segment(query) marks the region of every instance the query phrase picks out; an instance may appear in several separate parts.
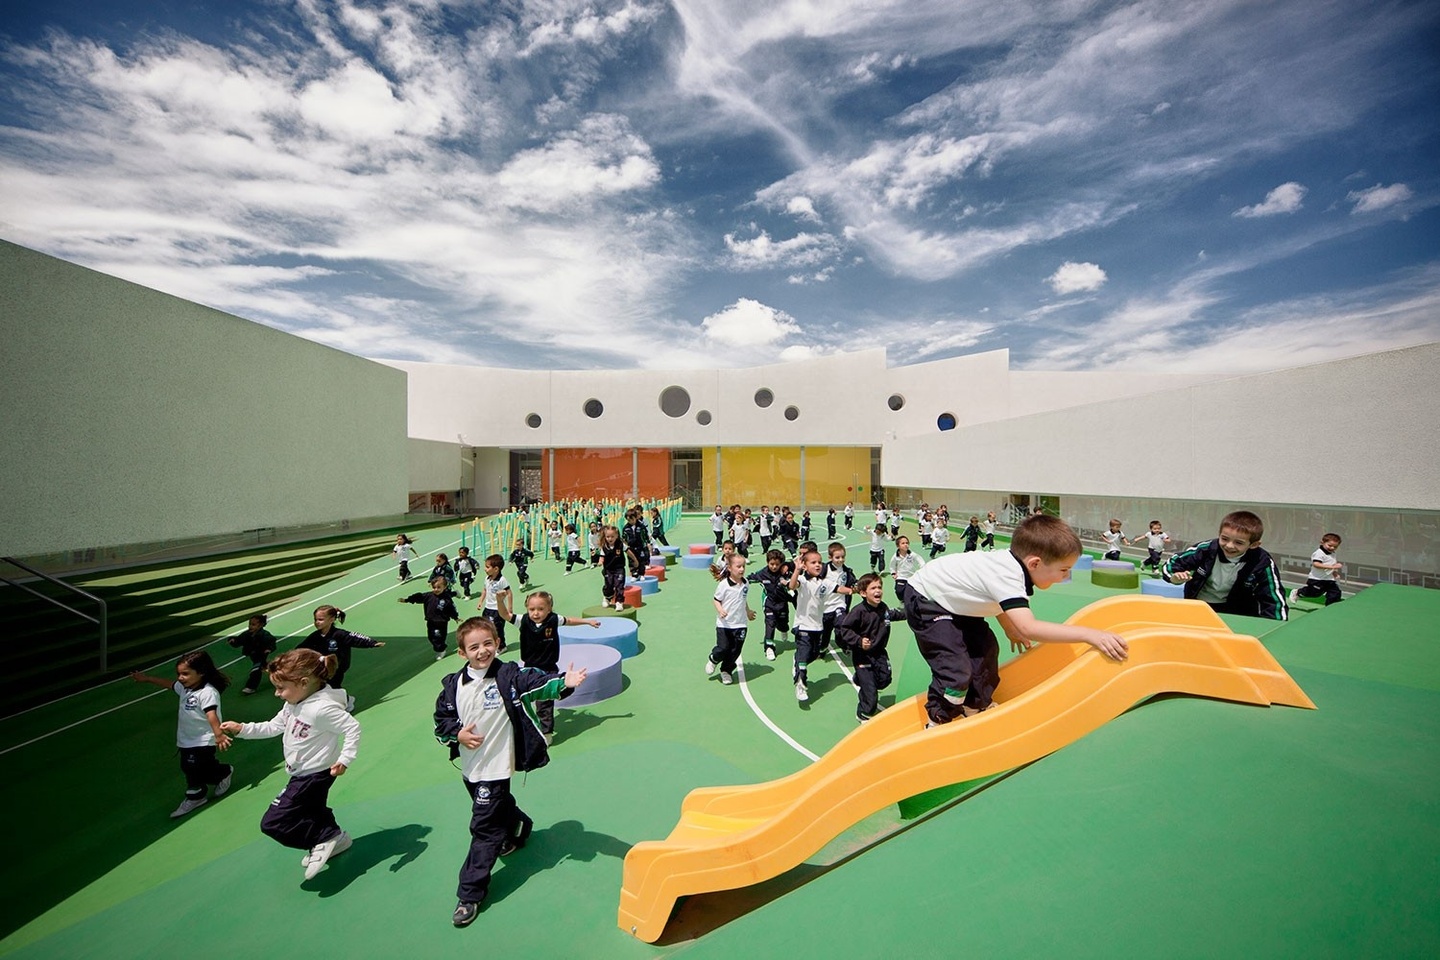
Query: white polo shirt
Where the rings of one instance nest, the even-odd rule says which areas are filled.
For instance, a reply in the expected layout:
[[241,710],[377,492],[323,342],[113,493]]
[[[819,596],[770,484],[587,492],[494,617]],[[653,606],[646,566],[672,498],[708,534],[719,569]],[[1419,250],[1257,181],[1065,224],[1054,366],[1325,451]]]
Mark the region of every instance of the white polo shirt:
[[909,587],[950,612],[962,616],[994,616],[1008,610],[1028,607],[1033,587],[1028,571],[1014,554],[1008,551],[974,552],[943,556],[928,562],[908,580]]
[[734,629],[748,627],[747,604],[748,582],[744,581],[737,585],[727,577],[717,584],[714,598],[725,610],[725,614],[717,616],[716,624],[718,628]]
[[460,758],[464,779],[473,782],[507,779],[514,774],[514,739],[500,689],[494,677],[478,676],[468,664],[456,690],[456,708],[461,728],[474,724],[474,731],[483,737],[481,745],[473,750],[460,746]]
[[216,745],[214,733],[206,715],[208,710],[212,708],[216,711],[216,719],[220,721],[220,696],[217,690],[208,683],[196,690],[189,689],[177,680],[171,688],[180,697],[177,726],[177,747],[190,748]]

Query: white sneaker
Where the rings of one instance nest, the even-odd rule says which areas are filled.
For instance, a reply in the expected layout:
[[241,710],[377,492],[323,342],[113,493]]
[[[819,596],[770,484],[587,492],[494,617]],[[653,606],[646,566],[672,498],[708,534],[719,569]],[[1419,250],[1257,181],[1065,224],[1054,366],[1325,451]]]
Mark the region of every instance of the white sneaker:
[[247,686],[240,691],[244,695],[250,695],[256,693],[256,688]]
[[1296,603],[1298,599],[1298,587],[1289,591],[1288,596],[1288,602],[1292,604]]
[[443,660],[446,658],[447,654],[444,650],[436,654],[435,659],[438,662]]
[[808,692],[804,681],[797,681],[795,685],[795,693],[797,701],[803,702],[808,701]]
[[772,647],[765,647],[765,655],[767,660],[772,661],[776,659],[776,650]]
[[714,662],[707,657],[705,664],[705,674],[709,676],[713,675],[717,666]]
[[306,865],[305,874],[305,880],[312,879],[325,869],[329,859],[350,848],[352,841],[347,833],[341,831],[337,836],[312,848]]
[[186,798],[170,815],[171,818],[178,818],[182,817],[208,802],[208,797],[202,796],[194,799]]
[[214,786],[213,795],[216,799],[222,796],[230,789],[233,775],[233,767],[231,772],[226,775],[219,783]]
[[347,695],[346,707],[345,708],[347,713],[353,713],[356,705],[355,698]]
[[625,608],[623,602],[618,602],[615,604],[615,608],[617,611],[621,611]]
[[720,678],[723,685],[731,685],[734,681],[733,675],[727,671],[720,671]]

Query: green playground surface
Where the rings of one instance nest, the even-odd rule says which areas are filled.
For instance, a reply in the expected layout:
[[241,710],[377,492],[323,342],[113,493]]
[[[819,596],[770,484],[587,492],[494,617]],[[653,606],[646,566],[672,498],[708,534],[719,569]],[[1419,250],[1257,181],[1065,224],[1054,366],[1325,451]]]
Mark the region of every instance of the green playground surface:
[[[0,956],[22,958],[259,957],[304,950],[357,959],[466,949],[522,957],[548,951],[589,958],[875,957],[947,953],[1026,957],[1440,957],[1440,592],[1385,584],[1283,624],[1226,616],[1235,632],[1259,636],[1319,709],[1266,708],[1181,696],[1157,697],[1055,753],[982,784],[913,821],[888,808],[863,820],[793,871],[752,887],[684,899],[658,945],[637,941],[615,925],[624,855],[633,843],[667,836],[689,789],[785,777],[809,762],[752,711],[742,691],[702,672],[714,636],[711,576],[675,565],[638,613],[640,654],[624,661],[624,692],[599,704],[560,711],[550,766],[515,780],[516,797],[537,823],[529,846],[502,861],[478,920],[464,931],[450,926],[457,869],[468,843],[468,799],[445,752],[431,737],[431,715],[441,676],[461,665],[456,656],[437,663],[425,640],[420,608],[395,602],[425,583],[398,584],[386,551],[273,613],[270,628],[286,650],[309,633],[311,608],[329,602],[349,611],[346,627],[388,642],[383,650],[356,649],[347,684],[364,730],[358,762],[337,782],[330,799],[355,845],[313,881],[304,882],[300,855],[260,835],[257,821],[285,782],[278,741],[239,741],[226,757],[236,768],[232,792],[178,821],[167,818],[184,791],[174,752],[174,696],[124,679],[0,720],[0,768],[11,859],[0,917]],[[854,728],[855,693],[836,662],[811,666],[811,701],[794,701],[788,641],[774,663],[763,659],[759,619],[745,642],[745,683],[759,711],[801,747],[819,755]],[[575,615],[599,601],[601,575],[536,557],[531,585],[554,593],[558,612]],[[1038,615],[1055,621],[1114,591],[1092,586],[1084,573],[1033,598]],[[233,663],[222,707],[227,720],[268,719],[280,705],[270,692],[239,694],[248,663]],[[890,640],[898,680],[881,704],[915,693],[924,672],[903,622]],[[460,527],[425,530],[418,573],[438,549],[454,555]],[[666,535],[679,547],[711,541],[707,520],[688,517]],[[847,541],[852,568],[864,573],[869,538],[856,529]],[[236,653],[219,642],[210,648],[225,663]]]

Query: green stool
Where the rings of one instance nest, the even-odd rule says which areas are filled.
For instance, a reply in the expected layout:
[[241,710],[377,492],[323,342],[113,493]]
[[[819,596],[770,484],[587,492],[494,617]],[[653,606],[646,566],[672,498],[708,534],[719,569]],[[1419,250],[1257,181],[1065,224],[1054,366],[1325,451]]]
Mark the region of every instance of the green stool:
[[1139,589],[1139,570],[1131,563],[1124,561],[1095,560],[1092,565],[1091,578],[1092,585],[1115,589]]

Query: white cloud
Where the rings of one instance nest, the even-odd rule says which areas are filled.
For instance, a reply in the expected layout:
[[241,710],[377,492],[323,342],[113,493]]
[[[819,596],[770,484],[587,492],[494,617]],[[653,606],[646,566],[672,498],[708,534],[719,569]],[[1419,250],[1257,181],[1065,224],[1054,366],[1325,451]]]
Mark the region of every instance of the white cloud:
[[1350,192],[1346,198],[1354,204],[1352,214],[1360,214],[1374,212],[1408,201],[1413,195],[1413,191],[1406,184],[1397,183],[1383,186],[1379,184],[1363,190]]
[[786,204],[786,212],[799,219],[817,223],[821,222],[821,218],[815,208],[811,198],[801,195],[791,197]]
[[787,240],[777,241],[772,239],[767,231],[762,231],[751,239],[737,239],[734,234],[727,234],[722,238],[735,266],[741,269],[755,269],[780,266],[787,267],[814,265],[832,257],[838,252],[839,242],[832,235],[803,232]]
[[1232,216],[1244,218],[1256,218],[1296,212],[1301,208],[1303,199],[1308,189],[1298,182],[1291,181],[1282,184],[1271,190],[1262,202],[1235,210]]
[[1080,292],[1091,292],[1099,289],[1107,280],[1107,273],[1096,264],[1087,262],[1081,263],[1066,261],[1047,280],[1055,293],[1062,295]]
[[748,298],[740,298],[734,304],[705,318],[702,323],[706,339],[715,345],[724,348],[747,348],[771,345],[788,336],[801,333],[801,328],[789,314]]

